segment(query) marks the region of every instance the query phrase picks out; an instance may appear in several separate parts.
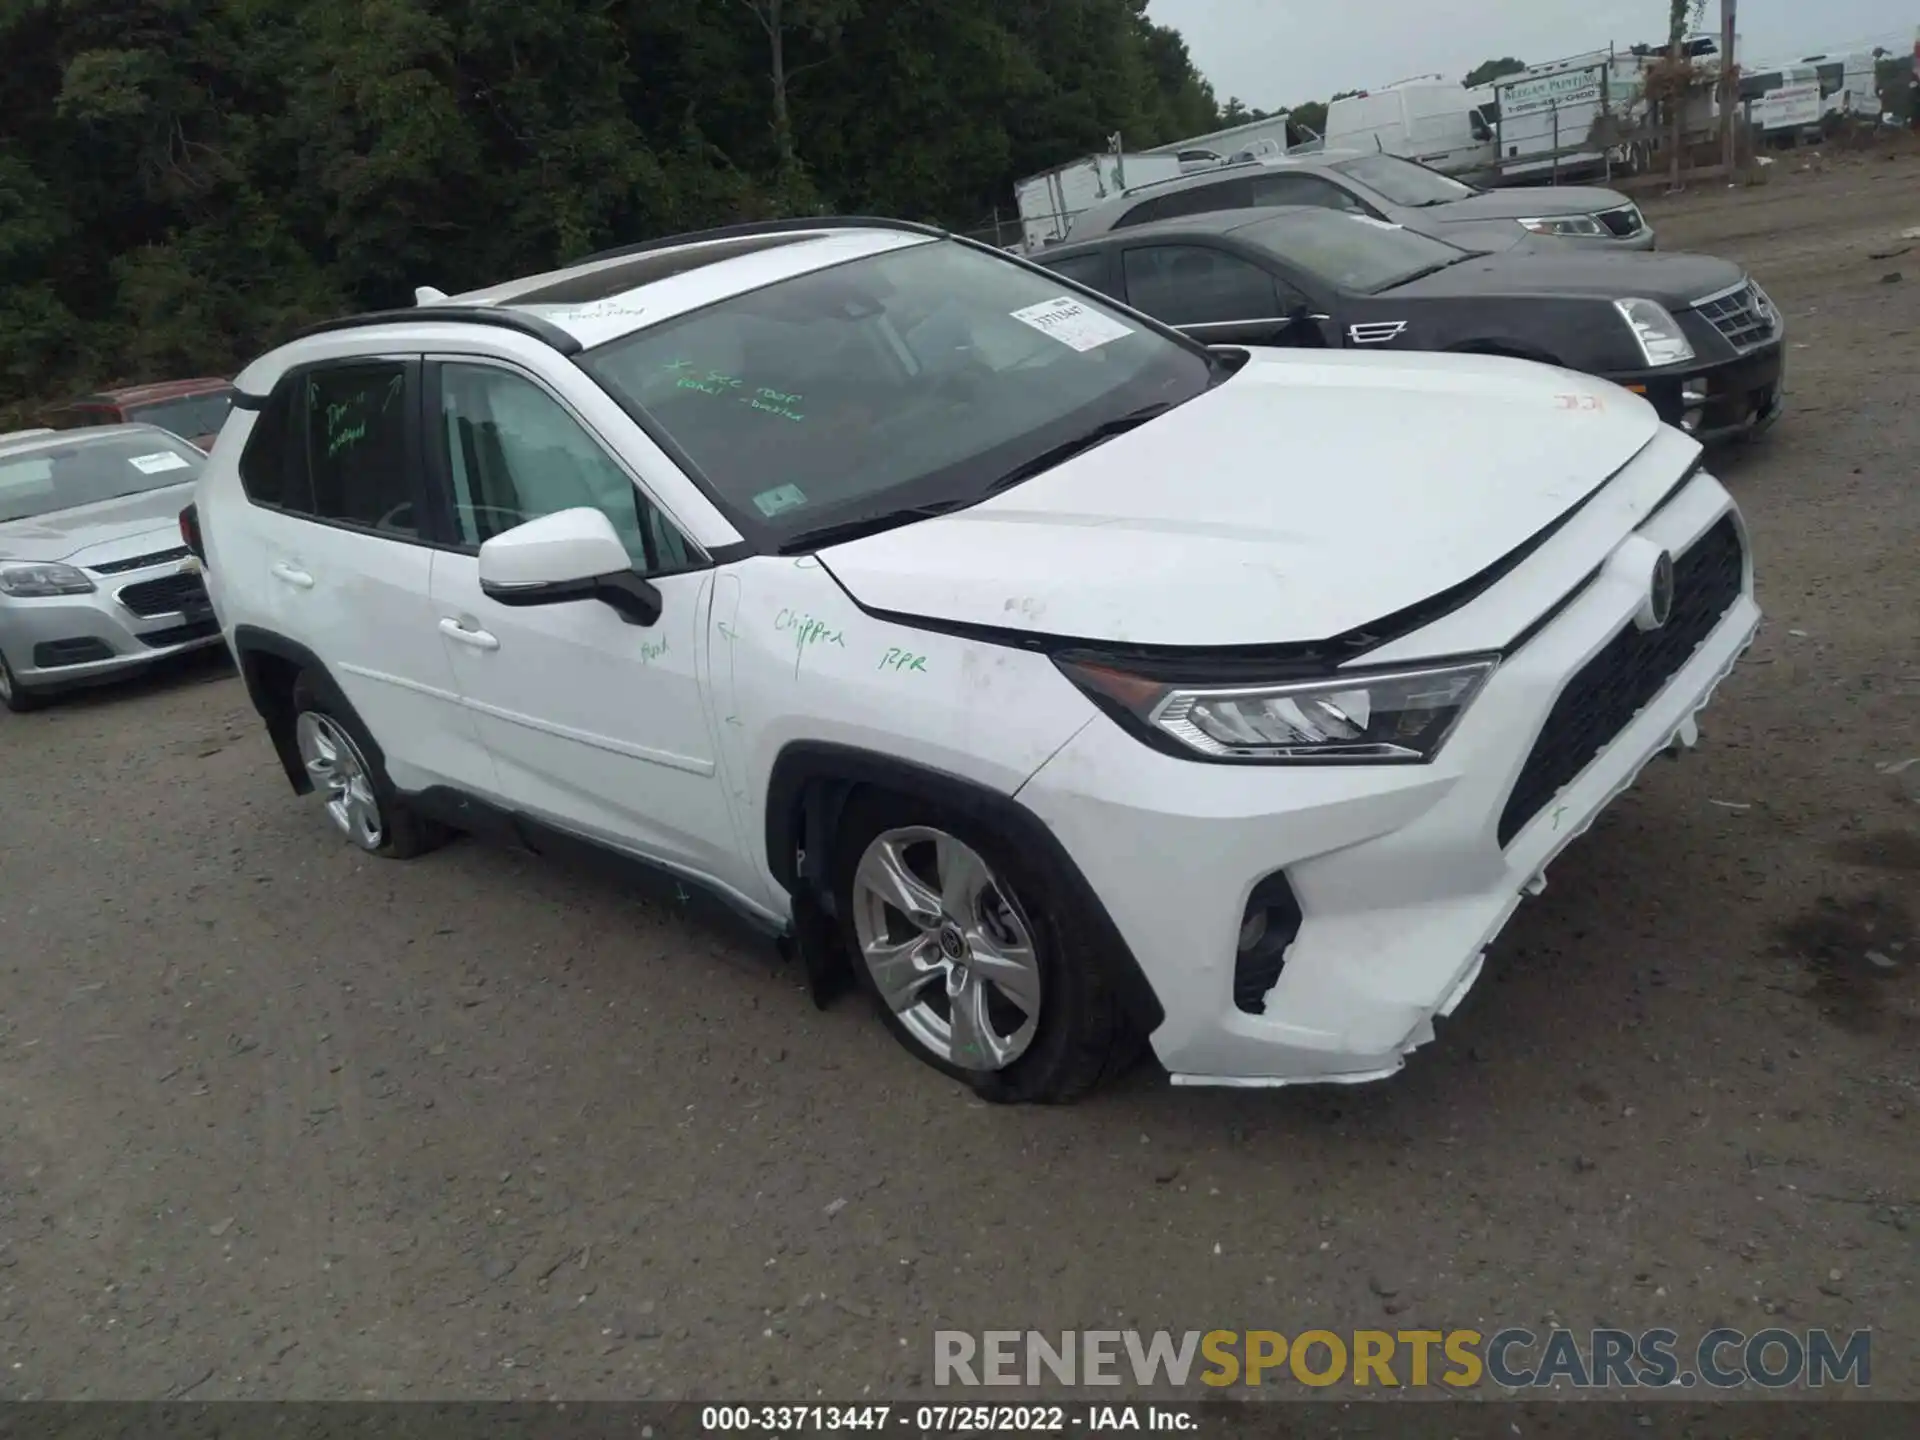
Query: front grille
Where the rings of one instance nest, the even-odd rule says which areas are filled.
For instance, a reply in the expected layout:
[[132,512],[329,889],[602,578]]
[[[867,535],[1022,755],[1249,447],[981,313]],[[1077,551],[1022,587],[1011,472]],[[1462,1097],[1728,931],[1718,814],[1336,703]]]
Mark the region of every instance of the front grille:
[[182,573],[128,586],[119,592],[119,601],[135,614],[144,617],[173,613],[208,607],[210,603],[201,575]]
[[1757,286],[1749,282],[1733,292],[1704,301],[1695,307],[1737,351],[1744,353],[1771,342],[1779,335],[1779,315]]
[[1629,205],[1598,213],[1597,218],[1616,238],[1625,238],[1638,234],[1644,227],[1643,218],[1636,205]]
[[114,652],[108,644],[94,637],[80,637],[51,642],[40,642],[34,646],[33,661],[36,668],[48,669],[112,659]]
[[104,575],[124,573],[184,559],[191,553],[185,546],[111,562],[86,566],[95,574]]
[[1722,518],[1675,562],[1675,595],[1668,623],[1658,630],[1642,631],[1629,622],[1567,685],[1553,707],[1521,771],[1498,823],[1498,842],[1504,847],[1602,752],[1684,666],[1740,596],[1744,571],[1744,547],[1733,515]]
[[137,637],[146,645],[153,648],[165,648],[216,635],[221,631],[218,619],[207,619],[174,626],[142,634]]

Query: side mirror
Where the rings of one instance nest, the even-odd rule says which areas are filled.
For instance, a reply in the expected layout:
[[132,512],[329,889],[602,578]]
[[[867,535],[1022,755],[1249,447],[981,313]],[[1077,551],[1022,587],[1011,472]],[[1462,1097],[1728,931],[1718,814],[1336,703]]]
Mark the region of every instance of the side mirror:
[[629,623],[649,627],[660,618],[664,602],[656,587],[632,571],[632,561],[608,518],[596,508],[578,507],[537,518],[499,534],[481,545],[478,561],[481,591],[497,603],[514,607],[596,600],[606,604]]

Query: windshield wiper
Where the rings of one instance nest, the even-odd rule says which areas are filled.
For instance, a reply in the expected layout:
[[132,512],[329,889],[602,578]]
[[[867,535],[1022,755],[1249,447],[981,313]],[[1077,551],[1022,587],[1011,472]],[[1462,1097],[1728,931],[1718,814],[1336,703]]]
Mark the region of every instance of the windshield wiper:
[[982,495],[991,495],[1012,487],[1116,436],[1135,429],[1174,408],[1174,402],[1155,403],[1099,423],[1088,430],[1048,449],[999,476],[986,487]]
[[783,555],[806,552],[888,530],[917,520],[930,519],[962,507],[972,501],[956,500],[888,511],[824,525],[800,532],[782,541],[775,552]]

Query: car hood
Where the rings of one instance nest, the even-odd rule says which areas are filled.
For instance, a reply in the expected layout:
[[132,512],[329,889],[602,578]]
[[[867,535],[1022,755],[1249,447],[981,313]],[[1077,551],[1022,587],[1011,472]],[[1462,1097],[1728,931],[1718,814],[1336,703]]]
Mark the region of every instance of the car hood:
[[193,499],[191,483],[0,524],[0,560],[49,562],[102,563],[179,546],[178,513]]
[[[1644,400],[1588,376],[1496,357],[1258,350],[1237,375],[1186,405],[966,510],[829,547],[819,558],[857,601],[871,609],[951,623],[1095,641],[1199,647],[1327,640],[1428,598],[1486,569],[1596,490],[1659,433],[1659,420]],[[1562,399],[1599,396],[1597,408]]]
[[1558,187],[1527,187],[1493,190],[1447,202],[1437,206],[1420,207],[1411,213],[1444,224],[1474,223],[1490,220],[1590,214],[1631,204],[1627,197],[1609,188],[1562,186]]
[[1607,299],[1635,297],[1653,299],[1673,309],[1686,308],[1705,296],[1739,285],[1746,277],[1739,264],[1716,257],[1678,253],[1616,251],[1569,246],[1562,248],[1523,249],[1504,254],[1479,256],[1381,294],[1383,299],[1439,297],[1487,297],[1548,294],[1557,296],[1586,295]]

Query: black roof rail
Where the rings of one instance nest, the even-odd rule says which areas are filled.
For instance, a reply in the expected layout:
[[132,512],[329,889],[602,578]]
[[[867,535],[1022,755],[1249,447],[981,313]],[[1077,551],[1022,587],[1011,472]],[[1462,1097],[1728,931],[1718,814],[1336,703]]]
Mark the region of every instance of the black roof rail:
[[737,224],[700,231],[668,236],[595,252],[554,268],[562,269],[684,245],[745,237],[815,230],[876,228],[897,230],[938,238],[948,238],[949,232],[931,225],[891,218],[859,216],[822,216],[818,217],[797,217]]
[[544,342],[564,356],[571,357],[580,353],[584,347],[579,339],[557,325],[536,315],[504,306],[432,304],[407,308],[374,311],[340,317],[308,327],[293,338],[300,339],[332,332],[390,324],[444,322],[489,325],[518,332]]

